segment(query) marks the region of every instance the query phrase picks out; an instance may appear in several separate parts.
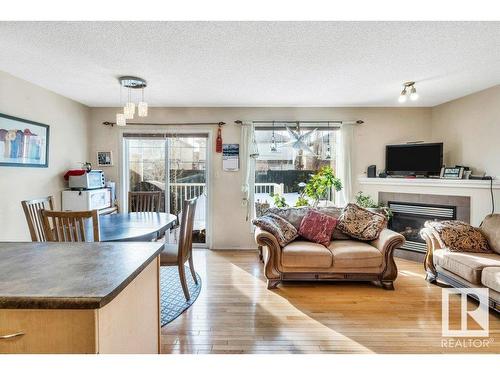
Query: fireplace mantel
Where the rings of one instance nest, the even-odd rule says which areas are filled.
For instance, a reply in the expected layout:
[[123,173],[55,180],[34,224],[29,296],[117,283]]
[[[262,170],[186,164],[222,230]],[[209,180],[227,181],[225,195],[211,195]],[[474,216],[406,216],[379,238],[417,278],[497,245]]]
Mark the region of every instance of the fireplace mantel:
[[[379,193],[408,193],[426,195],[455,196],[470,197],[470,221],[472,225],[478,226],[487,214],[491,213],[492,205],[491,206],[490,180],[448,180],[434,179],[380,178],[368,178],[364,176],[360,176],[357,180],[354,192],[361,191],[371,196],[374,200],[378,201],[379,197]],[[496,211],[500,208],[500,180],[493,180],[493,189]]]
[[[446,187],[470,189],[490,189],[491,182],[488,180],[451,180],[427,178],[375,178],[359,177],[357,182],[361,185],[378,185],[401,186],[424,187]],[[493,180],[493,189],[500,189],[500,180]]]

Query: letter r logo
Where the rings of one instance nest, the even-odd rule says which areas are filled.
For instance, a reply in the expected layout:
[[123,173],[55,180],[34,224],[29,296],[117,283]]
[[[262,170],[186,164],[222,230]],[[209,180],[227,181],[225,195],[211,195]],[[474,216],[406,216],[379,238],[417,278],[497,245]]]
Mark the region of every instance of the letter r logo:
[[[489,337],[489,290],[486,288],[450,288],[448,289],[442,289],[442,337]],[[460,311],[460,329],[450,329],[450,294],[460,295],[461,300]],[[479,306],[475,310],[468,311],[467,306],[467,296],[474,295],[479,302]],[[470,316],[482,329],[468,329],[468,316]]]

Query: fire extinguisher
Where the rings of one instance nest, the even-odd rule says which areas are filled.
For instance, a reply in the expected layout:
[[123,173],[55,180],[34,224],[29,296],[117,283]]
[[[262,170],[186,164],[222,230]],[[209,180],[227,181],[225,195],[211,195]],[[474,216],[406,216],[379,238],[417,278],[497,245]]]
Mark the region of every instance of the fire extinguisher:
[[218,127],[216,143],[216,152],[218,153],[222,153],[222,145],[223,141],[222,140],[222,136],[221,131],[222,133],[221,125],[218,126]]

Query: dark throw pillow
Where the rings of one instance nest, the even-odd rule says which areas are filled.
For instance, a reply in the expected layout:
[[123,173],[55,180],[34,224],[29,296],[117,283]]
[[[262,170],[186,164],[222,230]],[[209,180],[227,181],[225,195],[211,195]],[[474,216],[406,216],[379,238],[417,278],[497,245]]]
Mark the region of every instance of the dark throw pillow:
[[354,238],[365,241],[375,240],[379,237],[380,233],[387,225],[387,219],[384,215],[372,212],[350,202],[344,209],[339,219],[339,222],[337,226],[342,232]]
[[328,247],[334,229],[337,223],[337,219],[314,210],[309,210],[302,220],[298,232],[300,236],[312,242],[318,243]]
[[[339,207],[319,207],[315,209],[322,213],[332,217],[336,219],[338,223],[338,220],[341,214],[342,214],[343,208]],[[351,239],[351,237],[345,234],[338,229],[336,226],[332,233],[331,240],[347,240]]]
[[425,227],[429,228],[436,236],[442,247],[446,247],[453,252],[491,253],[492,252],[484,235],[480,230],[464,222],[455,220],[446,220],[444,221],[428,221],[425,223]]
[[253,224],[262,229],[266,231],[271,233],[277,240],[280,246],[283,247],[298,237],[297,229],[290,223],[281,217],[274,214],[270,213],[263,216],[257,218],[252,221]]

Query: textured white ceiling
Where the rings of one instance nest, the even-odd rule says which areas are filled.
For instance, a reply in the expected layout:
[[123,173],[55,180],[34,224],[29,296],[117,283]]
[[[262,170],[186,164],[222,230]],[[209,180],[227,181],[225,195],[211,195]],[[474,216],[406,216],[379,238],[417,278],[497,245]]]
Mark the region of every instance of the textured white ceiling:
[[148,80],[147,101],[154,106],[398,106],[397,97],[403,81],[416,80],[420,100],[406,105],[433,106],[500,83],[500,22],[0,22],[0,69],[89,106],[115,106],[119,104],[119,86],[116,78],[121,75],[137,75]]

